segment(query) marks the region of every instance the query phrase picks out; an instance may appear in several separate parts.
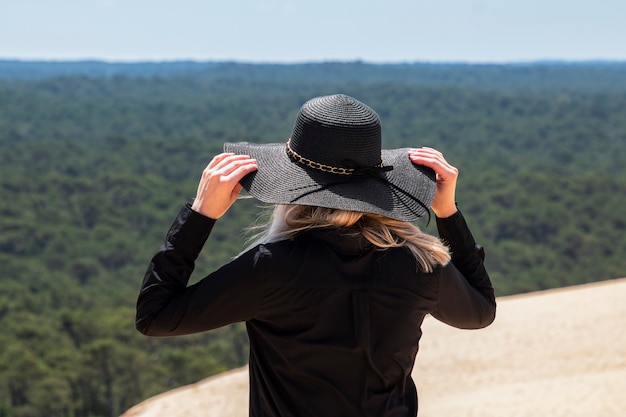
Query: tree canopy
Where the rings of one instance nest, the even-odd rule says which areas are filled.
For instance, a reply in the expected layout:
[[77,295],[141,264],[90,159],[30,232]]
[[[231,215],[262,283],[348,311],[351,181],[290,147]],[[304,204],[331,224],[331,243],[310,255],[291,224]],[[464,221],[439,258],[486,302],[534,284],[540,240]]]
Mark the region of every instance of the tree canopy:
[[[225,141],[285,142],[300,105],[313,96],[340,92],[354,96],[373,107],[381,116],[385,147],[428,146],[439,148],[460,171],[458,201],[478,241],[487,249],[487,267],[500,296],[626,276],[626,219],[623,206],[626,188],[626,63],[503,65],[372,65],[359,62],[288,65],[250,65],[231,63],[112,64],[94,63],[37,63],[0,61],[0,326],[0,416],[116,416],[145,397],[247,363],[247,340],[242,323],[188,338],[148,339],[134,331],[134,301],[148,261],[160,244],[179,207],[193,197],[201,171]],[[193,279],[199,279],[236,255],[244,245],[243,230],[264,212],[252,199],[241,199],[217,225],[210,239],[219,244],[199,259]],[[418,223],[429,232],[437,233],[433,224]]]

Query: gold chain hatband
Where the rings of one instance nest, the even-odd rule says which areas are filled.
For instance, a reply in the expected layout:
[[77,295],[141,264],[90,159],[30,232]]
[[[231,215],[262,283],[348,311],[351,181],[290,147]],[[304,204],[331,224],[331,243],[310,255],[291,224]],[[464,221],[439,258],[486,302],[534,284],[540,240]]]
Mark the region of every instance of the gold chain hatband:
[[[327,165],[317,162],[311,160],[304,157],[296,152],[291,148],[290,144],[291,138],[286,143],[286,151],[287,155],[298,163],[320,171],[336,174],[343,175],[348,175],[352,174],[357,170],[354,168],[350,168],[338,167]],[[383,168],[383,163],[374,166],[378,168]]]

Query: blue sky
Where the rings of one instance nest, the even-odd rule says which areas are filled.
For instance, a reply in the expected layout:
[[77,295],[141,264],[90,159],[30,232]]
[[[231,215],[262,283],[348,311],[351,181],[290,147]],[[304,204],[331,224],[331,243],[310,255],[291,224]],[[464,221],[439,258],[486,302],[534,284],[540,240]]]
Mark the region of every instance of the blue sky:
[[312,1],[272,0],[0,0],[0,59],[27,59],[62,60],[97,59],[109,61],[234,60],[246,62],[303,62],[336,60],[343,61],[360,60],[372,62],[513,62],[543,60],[626,60],[626,0],[380,0],[318,0]]

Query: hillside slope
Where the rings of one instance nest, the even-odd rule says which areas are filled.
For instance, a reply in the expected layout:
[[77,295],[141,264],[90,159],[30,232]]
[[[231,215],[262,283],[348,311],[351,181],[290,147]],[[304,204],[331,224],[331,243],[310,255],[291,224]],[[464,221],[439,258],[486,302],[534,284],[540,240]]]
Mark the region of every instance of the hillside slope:
[[[565,416],[622,416],[626,403],[626,331],[623,321],[626,316],[626,278],[500,298],[497,320],[489,328],[477,331],[460,331],[444,325],[431,318],[426,320],[423,327],[424,333],[413,376],[417,384],[420,398],[420,416],[435,417],[455,415],[488,417]],[[243,367],[149,399],[127,411],[122,417],[198,416],[247,417],[248,393],[247,367]]]

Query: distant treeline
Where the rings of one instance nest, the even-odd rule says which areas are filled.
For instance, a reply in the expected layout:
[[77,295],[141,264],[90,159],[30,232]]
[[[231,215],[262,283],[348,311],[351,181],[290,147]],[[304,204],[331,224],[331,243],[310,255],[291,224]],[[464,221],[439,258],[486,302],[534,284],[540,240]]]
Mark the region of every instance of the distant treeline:
[[95,61],[34,61],[0,60],[0,79],[11,80],[39,80],[49,78],[81,76],[95,78],[110,78],[122,76],[137,78],[160,78],[191,77],[208,81],[227,78],[245,81],[282,83],[286,81],[309,84],[322,83],[397,83],[405,85],[438,86],[453,86],[510,89],[562,89],[571,90],[584,89],[625,91],[624,76],[626,61],[592,61],[584,62],[550,61],[524,62],[508,64],[446,63],[413,62],[390,64],[374,64],[361,61],[345,62],[323,62],[292,64],[280,64],[276,63],[256,64],[241,62],[201,61],[145,62],[126,63]]
[[[626,63],[482,65],[328,63],[289,65],[258,65],[227,63],[108,64],[95,62],[39,63],[0,61],[0,327],[0,416],[24,417],[53,416],[93,417],[116,416],[144,398],[247,362],[247,341],[242,324],[201,335],[176,339],[147,339],[133,329],[134,302],[147,262],[162,240],[179,207],[193,197],[201,170],[226,141],[284,142],[289,134],[298,107],[310,97],[338,92],[350,94],[371,105],[381,115],[385,147],[430,146],[441,149],[460,170],[458,201],[479,241],[487,250],[487,264],[499,296],[626,276],[626,116]],[[251,199],[240,200],[213,231],[210,250],[200,256],[195,281],[238,253],[244,243],[241,231],[264,211]],[[434,234],[434,224],[417,223]]]

